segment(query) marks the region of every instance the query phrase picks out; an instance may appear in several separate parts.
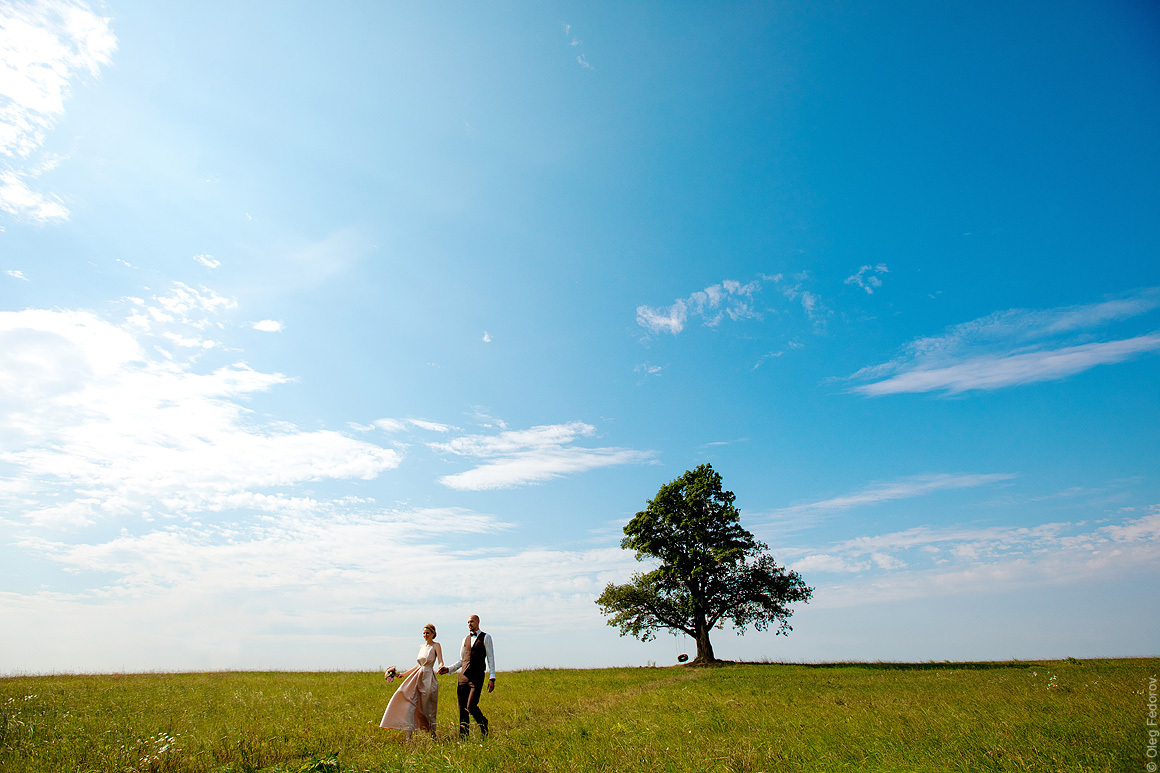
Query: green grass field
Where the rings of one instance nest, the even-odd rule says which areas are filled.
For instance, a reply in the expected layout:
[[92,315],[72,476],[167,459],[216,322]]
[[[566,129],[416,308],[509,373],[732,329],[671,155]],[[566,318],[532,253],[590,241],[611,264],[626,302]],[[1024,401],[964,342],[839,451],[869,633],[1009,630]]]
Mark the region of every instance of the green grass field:
[[1147,681],[1160,670],[1158,658],[1044,662],[796,665],[767,664],[588,670],[535,670],[500,674],[496,691],[480,702],[494,732],[488,742],[457,740],[454,677],[441,677],[440,739],[419,738],[406,745],[398,732],[376,728],[393,688],[379,673],[208,673],[8,677],[0,680],[0,771],[26,773],[165,771],[833,771],[1145,771]]

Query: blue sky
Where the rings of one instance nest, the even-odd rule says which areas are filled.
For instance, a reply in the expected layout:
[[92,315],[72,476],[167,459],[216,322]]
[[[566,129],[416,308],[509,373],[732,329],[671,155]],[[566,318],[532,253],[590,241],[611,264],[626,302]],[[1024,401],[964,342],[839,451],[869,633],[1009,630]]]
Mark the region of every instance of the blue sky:
[[743,523],[817,590],[788,635],[716,633],[717,656],[732,659],[980,659],[1155,655],[1160,623],[1147,607],[1160,577],[1160,102],[1160,16],[1148,2],[982,4],[404,3],[92,3],[36,0],[0,6],[0,671],[371,667],[407,662],[427,621],[453,641],[472,612],[495,637],[500,668],[668,663],[692,645],[665,635],[649,645],[617,637],[592,602],[602,588],[644,568],[618,547],[623,525],[666,481],[710,461],[737,495]]

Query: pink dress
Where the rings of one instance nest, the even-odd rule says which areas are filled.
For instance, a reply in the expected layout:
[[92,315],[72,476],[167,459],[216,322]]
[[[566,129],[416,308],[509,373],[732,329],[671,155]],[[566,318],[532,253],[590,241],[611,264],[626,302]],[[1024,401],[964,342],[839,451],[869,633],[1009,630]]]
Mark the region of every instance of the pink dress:
[[433,668],[437,658],[433,644],[423,643],[417,655],[418,669],[409,675],[396,690],[391,698],[380,723],[380,727],[398,729],[408,733],[419,730],[435,733],[438,699],[438,680]]

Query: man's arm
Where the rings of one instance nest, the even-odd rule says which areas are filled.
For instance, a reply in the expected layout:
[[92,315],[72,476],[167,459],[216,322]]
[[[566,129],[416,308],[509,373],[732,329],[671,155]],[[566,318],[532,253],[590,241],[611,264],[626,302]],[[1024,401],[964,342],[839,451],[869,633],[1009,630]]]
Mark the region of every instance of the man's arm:
[[[454,664],[449,667],[441,673],[453,673],[460,670],[464,664],[464,658],[461,654],[461,658]],[[465,648],[467,643],[464,642]],[[463,652],[467,652],[464,648]]]
[[487,665],[490,676],[490,680],[494,682],[496,675],[493,640],[490,634],[486,634],[484,643],[485,643]]

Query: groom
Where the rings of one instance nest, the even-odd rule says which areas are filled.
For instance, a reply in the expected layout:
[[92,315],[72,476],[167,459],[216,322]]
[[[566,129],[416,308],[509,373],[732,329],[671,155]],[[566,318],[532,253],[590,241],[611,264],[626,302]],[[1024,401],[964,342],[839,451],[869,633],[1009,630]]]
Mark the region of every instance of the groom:
[[458,681],[457,693],[459,709],[461,737],[467,737],[469,733],[469,717],[474,718],[479,726],[482,738],[487,739],[489,728],[487,719],[477,706],[482,692],[486,661],[487,672],[490,676],[487,687],[489,693],[495,689],[495,668],[493,643],[490,635],[479,630],[479,617],[473,614],[468,620],[469,634],[463,642],[461,660],[450,666],[440,670],[441,674],[455,672],[462,668]]

